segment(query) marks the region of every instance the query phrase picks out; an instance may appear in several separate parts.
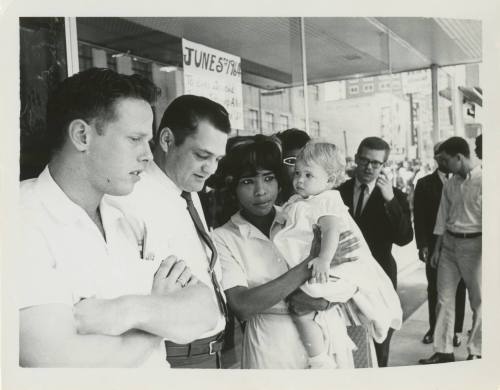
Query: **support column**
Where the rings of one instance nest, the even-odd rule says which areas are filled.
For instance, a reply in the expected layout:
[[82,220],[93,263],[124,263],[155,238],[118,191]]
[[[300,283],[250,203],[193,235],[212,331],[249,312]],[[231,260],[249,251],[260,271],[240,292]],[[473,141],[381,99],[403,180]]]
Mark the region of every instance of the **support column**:
[[302,68],[304,97],[305,129],[306,133],[310,135],[309,116],[308,93],[307,65],[306,49],[305,32],[305,26],[304,17],[300,18],[301,42]]
[[68,78],[74,74],[79,72],[79,66],[78,45],[77,36],[76,17],[65,17],[65,29],[66,47],[67,67],[68,73],[67,71]]
[[434,63],[431,67],[431,93],[432,115],[432,120],[433,124],[431,136],[432,138],[433,144],[437,143],[440,139],[439,119],[439,115],[438,98],[439,100],[438,91],[438,66]]

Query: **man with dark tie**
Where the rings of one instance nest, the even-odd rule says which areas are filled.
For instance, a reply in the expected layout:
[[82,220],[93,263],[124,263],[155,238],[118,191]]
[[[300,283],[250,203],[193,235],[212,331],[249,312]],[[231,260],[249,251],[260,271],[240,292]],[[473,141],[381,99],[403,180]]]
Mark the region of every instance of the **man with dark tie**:
[[[374,257],[379,263],[391,280],[395,289],[397,288],[397,267],[396,262],[391,252],[393,244],[405,245],[412,241],[413,237],[409,205],[405,194],[393,186],[389,177],[381,170],[389,157],[390,147],[386,142],[378,137],[369,137],[362,140],[355,156],[356,165],[354,178],[343,183],[338,189],[351,214],[360,228]],[[378,362],[380,367],[387,366],[389,355],[389,347],[392,331],[391,329],[384,343],[375,344]]]
[[[222,348],[226,321],[226,307],[225,298],[219,287],[221,276],[221,270],[216,251],[210,236],[197,192],[202,189],[207,178],[213,174],[217,168],[219,160],[224,156],[227,139],[231,129],[228,113],[223,106],[205,97],[190,95],[184,95],[174,99],[164,112],[158,131],[154,138],[153,159],[142,176],[142,180],[129,197],[115,198],[123,211],[135,224],[138,231],[143,231],[143,257],[153,259],[173,255],[184,261],[198,280],[210,288],[211,295],[219,310],[218,319],[211,330],[201,335],[198,340],[188,344],[178,344],[165,339],[166,357],[172,368],[221,368],[220,352]],[[181,285],[185,285],[187,280],[177,280]],[[177,313],[165,313],[173,317]]]
[[[438,149],[441,143],[437,143],[434,147],[434,158],[438,166],[434,172],[418,180],[415,190],[414,197],[414,220],[415,236],[420,260],[426,264],[426,275],[428,283],[427,291],[428,295],[429,329],[421,341],[425,344],[433,343],[433,337],[436,320],[437,288],[437,269],[431,266],[430,262],[430,258],[435,246],[436,241],[436,237],[433,233],[440,202],[444,182],[446,182],[449,171],[442,156],[438,153]],[[465,285],[462,279],[457,288],[455,307],[456,306],[453,345],[457,348],[461,343],[457,334],[462,332],[464,319],[465,301]]]

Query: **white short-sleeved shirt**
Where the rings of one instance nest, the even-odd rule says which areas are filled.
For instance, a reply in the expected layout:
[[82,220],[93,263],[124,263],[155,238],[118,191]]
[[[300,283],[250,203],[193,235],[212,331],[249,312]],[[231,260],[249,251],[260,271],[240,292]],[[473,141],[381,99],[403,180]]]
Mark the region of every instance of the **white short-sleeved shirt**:
[[[221,261],[222,271],[222,284],[224,291],[236,286],[253,288],[275,279],[280,276],[288,270],[288,266],[285,260],[271,241],[254,226],[246,221],[238,212],[224,225],[214,231],[214,238]],[[297,329],[291,317],[288,313],[287,304],[282,300],[265,313],[257,314],[248,319],[243,338],[241,368],[307,368],[307,354],[300,339]]]
[[[20,249],[20,255],[17,265],[24,282],[20,284],[17,299],[19,309],[45,304],[60,303],[72,306],[83,298],[93,297],[107,299],[129,294],[150,294],[154,273],[158,267],[158,263],[141,259],[139,255],[138,240],[128,222],[119,210],[110,205],[106,196],[101,200],[100,209],[106,241],[95,224],[81,207],[69,199],[53,179],[47,166],[39,177],[21,182],[20,195],[20,208],[22,236],[25,244]],[[159,343],[157,348],[146,363],[167,365]]]
[[434,230],[434,234],[439,235],[443,235],[446,230],[456,233],[473,233],[482,232],[482,171],[480,166],[475,166],[465,179],[456,174],[443,185],[443,189],[442,196]]
[[[181,196],[182,190],[160,169],[156,163],[151,162],[130,195],[119,197],[112,197],[112,201],[126,216],[134,228],[136,236],[145,237],[143,243],[144,257],[158,261],[173,255],[185,261],[195,276],[212,290],[215,302],[216,297],[209,274],[210,250],[201,240],[187,208],[186,202]],[[202,338],[216,334],[225,328],[225,319],[221,312],[218,321],[214,329],[200,336]],[[203,211],[197,193],[191,193],[193,202],[208,233]],[[217,277],[220,282],[222,276],[220,261],[217,261],[214,268]]]

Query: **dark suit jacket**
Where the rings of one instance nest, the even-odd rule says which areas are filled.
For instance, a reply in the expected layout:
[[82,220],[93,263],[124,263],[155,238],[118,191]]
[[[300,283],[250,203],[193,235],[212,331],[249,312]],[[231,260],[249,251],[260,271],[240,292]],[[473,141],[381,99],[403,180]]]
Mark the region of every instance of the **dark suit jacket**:
[[[397,188],[393,187],[394,193],[394,198],[386,204],[379,189],[376,185],[364,208],[359,221],[356,221],[361,230],[373,256],[384,270],[391,280],[396,289],[397,283],[397,266],[391,252],[393,243],[400,246],[405,245],[412,241],[413,237],[413,231],[411,223],[410,208],[405,194]],[[354,185],[354,178],[342,184],[338,189],[344,202],[349,209],[350,215],[354,215],[353,199]]]
[[432,254],[436,240],[436,237],[433,232],[441,198],[443,185],[436,170],[432,173],[418,180],[414,194],[414,223],[417,248],[420,249],[427,246]]

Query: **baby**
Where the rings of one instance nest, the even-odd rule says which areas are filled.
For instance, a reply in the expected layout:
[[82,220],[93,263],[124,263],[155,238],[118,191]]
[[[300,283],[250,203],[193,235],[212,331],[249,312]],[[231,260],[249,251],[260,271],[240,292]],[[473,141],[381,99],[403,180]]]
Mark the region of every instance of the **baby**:
[[[390,327],[397,327],[400,320],[400,304],[392,285],[385,274],[374,260],[360,230],[351,217],[338,191],[331,189],[339,184],[344,175],[345,163],[336,146],[330,143],[310,141],[296,158],[293,186],[296,192],[284,206],[282,212],[276,219],[271,232],[272,239],[290,266],[294,266],[308,255],[312,238],[312,229],[314,224],[320,225],[321,233],[321,248],[317,257],[310,261],[309,265],[312,269],[311,281],[301,287],[309,296],[322,297],[332,302],[345,302],[352,297],[360,312],[375,323],[374,331],[381,339]],[[333,335],[325,335],[325,330],[315,321],[316,313],[293,317],[308,355],[310,368],[337,368],[335,360],[325,344],[325,340],[332,339]],[[359,240],[360,248],[349,257],[358,257],[357,261],[332,266],[332,261],[340,240],[340,233],[349,230]]]

